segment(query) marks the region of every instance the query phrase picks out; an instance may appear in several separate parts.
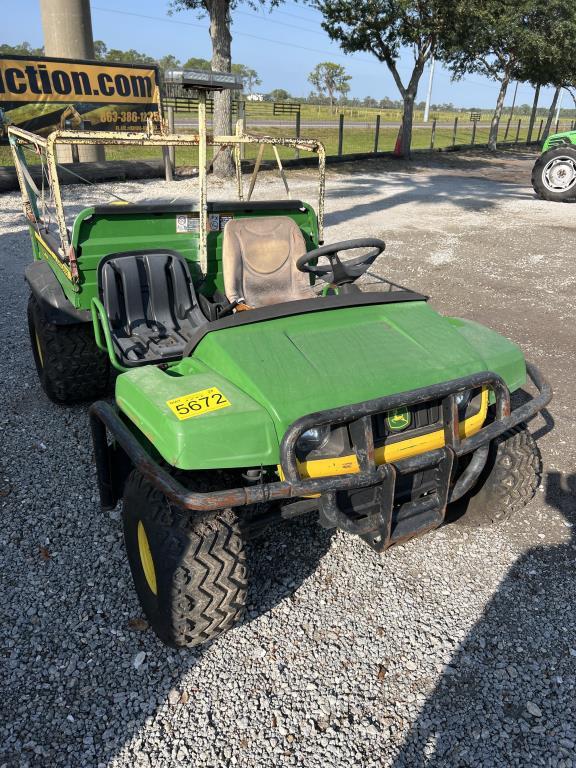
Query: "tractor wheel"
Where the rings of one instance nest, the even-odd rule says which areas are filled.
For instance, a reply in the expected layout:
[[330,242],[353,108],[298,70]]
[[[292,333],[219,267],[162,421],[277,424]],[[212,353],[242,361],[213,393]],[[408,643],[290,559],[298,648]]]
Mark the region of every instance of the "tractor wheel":
[[34,296],[30,296],[27,311],[29,331],[34,359],[41,385],[47,396],[54,402],[64,404],[96,399],[107,391],[109,384],[109,363],[107,355],[97,348],[90,323],[58,326],[46,322],[42,315],[40,307]]
[[551,201],[560,202],[573,201],[576,197],[576,147],[568,144],[556,147],[546,152],[537,159],[532,171],[532,184],[536,193],[540,198]]
[[525,424],[521,424],[498,438],[491,444],[487,463],[475,487],[462,499],[454,504],[455,510],[460,512],[459,523],[473,527],[480,527],[502,522],[527,505],[534,496],[540,484],[542,472],[542,463],[539,448]]
[[183,514],[146,480],[138,470],[133,470],[126,483],[123,504],[124,535],[130,568],[141,605],[153,629],[162,641],[172,646],[189,647],[207,642],[235,625],[243,616],[247,592],[246,560],[243,536],[237,515],[230,509],[224,509],[210,517],[194,520]]

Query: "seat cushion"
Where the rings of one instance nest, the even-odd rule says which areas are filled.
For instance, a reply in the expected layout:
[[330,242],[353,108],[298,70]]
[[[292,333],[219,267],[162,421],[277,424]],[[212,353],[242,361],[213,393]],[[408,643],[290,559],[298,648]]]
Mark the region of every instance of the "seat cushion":
[[111,334],[115,349],[122,363],[126,365],[167,362],[181,357],[184,348],[194,332],[207,321],[199,306],[187,264],[180,254],[167,250],[139,251],[114,254],[103,259],[99,266],[99,291],[108,319]]
[[223,240],[223,271],[225,291],[228,300],[232,302],[242,299],[250,306],[256,307],[313,297],[309,275],[296,269],[296,260],[306,252],[306,244],[300,229],[293,219],[283,216],[263,217],[233,219],[225,225]]

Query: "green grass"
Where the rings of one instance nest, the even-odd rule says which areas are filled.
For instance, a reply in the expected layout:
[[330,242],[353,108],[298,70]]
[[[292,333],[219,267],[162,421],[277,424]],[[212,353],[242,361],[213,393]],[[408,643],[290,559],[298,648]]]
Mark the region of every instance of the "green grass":
[[[375,121],[376,115],[380,114],[382,122],[399,122],[402,118],[402,111],[393,109],[336,107],[332,110],[327,106],[321,105],[301,104],[301,121],[332,121],[337,122],[340,114],[344,115],[345,119],[357,122],[367,121],[371,123]],[[272,103],[262,102],[246,102],[245,113],[248,124],[252,121],[257,122],[263,119],[272,122],[295,122],[295,115],[290,113],[280,114],[274,114]],[[430,113],[430,119],[436,118],[440,121],[447,122],[453,122],[456,116],[461,120],[469,120],[470,111],[459,112],[439,111]],[[415,110],[413,119],[415,123],[422,122],[424,117],[422,110]],[[481,121],[486,122],[491,119],[491,112],[481,113]],[[196,117],[196,112],[179,112],[178,116]]]
[[[355,107],[342,107],[338,105],[331,110],[329,106],[325,105],[301,104],[301,116],[302,122],[309,120],[338,120],[338,115],[342,114],[347,118],[356,121],[367,121],[374,122],[376,114],[380,114],[382,122],[401,121],[403,111],[395,109],[386,109]],[[264,117],[276,120],[294,120],[294,115],[273,115],[273,103],[261,102],[246,102],[246,119]],[[440,121],[453,121],[456,116],[462,119],[469,119],[470,109],[462,112],[454,111],[431,111],[431,118],[435,117]],[[414,110],[414,122],[423,122],[423,110]],[[491,120],[491,111],[481,112],[481,121],[487,121]]]
[[[343,154],[368,153],[374,151],[375,121],[370,127],[348,126],[344,122]],[[450,147],[453,143],[459,145],[467,145],[471,143],[473,126],[469,121],[463,120],[458,123],[455,139],[452,127],[435,129],[434,148]],[[110,146],[105,149],[108,160],[159,160],[162,156],[161,150],[153,147],[128,147]],[[332,127],[307,127],[303,120],[301,131],[302,138],[311,138],[320,140],[325,144],[328,155],[338,155],[338,128],[336,124]],[[412,148],[417,149],[429,149],[431,145],[431,124],[425,127],[416,127],[413,132]],[[378,147],[379,151],[393,151],[398,133],[398,128],[380,128]],[[178,148],[176,152],[176,166],[195,166],[198,162],[197,148]],[[514,142],[518,136],[519,143],[526,140],[529,120],[523,119],[517,135],[518,121],[514,121],[510,127],[507,138],[507,142]],[[294,136],[294,131],[284,127],[269,126],[262,129],[254,129],[254,133],[259,132],[274,136]],[[475,144],[487,143],[489,126],[486,124],[477,126]],[[2,146],[0,150],[0,165],[12,165],[12,156],[8,147]],[[245,146],[245,159],[255,159],[258,149],[257,145]],[[279,148],[280,155],[283,159],[295,157],[294,149]],[[503,120],[499,135],[499,141],[504,142],[506,124]],[[267,146],[264,159],[273,159],[273,150]],[[29,163],[38,163],[38,156],[28,152]],[[570,129],[570,123],[559,125],[559,131]],[[534,141],[537,137],[540,124],[537,122],[533,136]]]

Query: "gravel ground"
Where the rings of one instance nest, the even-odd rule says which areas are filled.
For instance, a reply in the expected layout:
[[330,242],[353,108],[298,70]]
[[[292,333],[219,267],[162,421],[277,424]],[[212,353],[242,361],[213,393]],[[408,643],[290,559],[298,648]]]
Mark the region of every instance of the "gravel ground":
[[[573,411],[575,282],[574,265],[575,207],[537,201],[527,187],[530,157],[519,179],[494,181],[482,156],[464,169],[453,159],[443,167],[390,173],[386,163],[331,170],[327,203],[327,241],[362,235],[384,236],[389,246],[379,268],[383,274],[428,293],[439,310],[480,320],[519,342],[529,358],[546,371],[557,393],[549,413],[531,423],[543,453],[546,473],[538,496],[523,513],[498,528],[476,531],[453,525],[378,556],[354,537],[328,533],[303,520],[276,530],[252,551],[253,586],[246,622],[205,649],[178,652],[162,646],[142,621],[125,557],[118,511],[104,515],[98,506],[85,407],[61,408],[46,401],[35,378],[25,322],[26,288],[21,277],[31,252],[15,194],[0,197],[0,336],[3,340],[0,478],[1,659],[0,766],[385,766],[576,766],[576,633],[573,525],[576,521],[575,420]],[[112,189],[127,195],[187,194],[194,182],[119,184]],[[311,174],[297,170],[291,173],[295,194],[313,202]],[[280,195],[279,181],[270,175],[260,185],[260,196]],[[83,189],[66,189],[75,204],[91,199]],[[214,197],[227,196],[226,187],[216,187]]]

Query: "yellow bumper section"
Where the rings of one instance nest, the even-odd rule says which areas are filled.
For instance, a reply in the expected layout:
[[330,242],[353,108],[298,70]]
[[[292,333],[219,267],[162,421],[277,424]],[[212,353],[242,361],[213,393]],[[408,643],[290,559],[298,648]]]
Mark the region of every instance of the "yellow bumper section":
[[[445,441],[443,428],[432,432],[376,448],[375,453],[376,464],[391,463],[423,453],[444,447]],[[359,469],[357,458],[354,454],[346,456],[298,462],[298,468],[302,479],[334,476],[357,473]],[[481,404],[478,413],[460,422],[459,429],[460,438],[464,439],[477,433],[481,428],[486,418],[488,407],[488,389],[483,389],[481,399]],[[280,478],[284,479],[282,470],[279,466]]]

